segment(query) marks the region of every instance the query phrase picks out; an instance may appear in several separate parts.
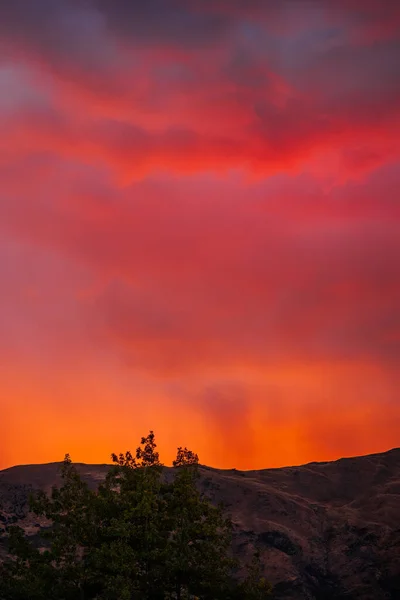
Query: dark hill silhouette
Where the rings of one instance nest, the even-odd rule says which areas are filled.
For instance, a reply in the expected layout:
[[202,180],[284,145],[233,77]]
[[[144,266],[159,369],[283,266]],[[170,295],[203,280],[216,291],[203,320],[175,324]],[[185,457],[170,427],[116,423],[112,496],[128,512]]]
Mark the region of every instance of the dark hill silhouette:
[[[384,453],[293,467],[249,471],[223,470],[202,466],[200,485],[212,501],[224,503],[234,522],[236,552],[241,555],[250,554],[255,545],[260,545],[270,580],[275,584],[276,597],[284,599],[335,600],[400,600],[400,449],[394,449]],[[6,553],[5,525],[18,521],[28,535],[34,536],[46,523],[27,512],[27,497],[33,489],[49,490],[60,482],[58,470],[61,463],[19,466],[0,471],[0,552]],[[109,465],[76,464],[81,475],[93,488],[104,477]]]

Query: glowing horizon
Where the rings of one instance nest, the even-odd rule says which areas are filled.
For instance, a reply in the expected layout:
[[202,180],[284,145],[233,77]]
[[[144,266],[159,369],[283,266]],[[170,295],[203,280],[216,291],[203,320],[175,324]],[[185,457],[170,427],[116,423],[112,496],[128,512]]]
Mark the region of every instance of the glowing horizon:
[[267,3],[261,0],[128,1],[18,0],[0,5],[0,273],[2,288],[0,311],[0,368],[1,382],[0,469],[16,464],[60,461],[68,451],[76,462],[108,463],[110,453],[134,449],[150,428],[155,431],[162,459],[169,464],[177,446],[187,446],[199,453],[200,461],[213,467],[247,469],[291,465],[383,451],[400,445],[400,91],[398,72],[400,56],[400,8],[389,0],[375,0],[364,6],[352,0]]

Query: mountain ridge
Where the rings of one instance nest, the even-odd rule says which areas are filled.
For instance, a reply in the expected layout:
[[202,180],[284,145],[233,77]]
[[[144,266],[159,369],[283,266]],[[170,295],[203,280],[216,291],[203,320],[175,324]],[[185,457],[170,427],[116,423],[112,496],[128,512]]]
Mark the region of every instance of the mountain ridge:
[[[200,466],[200,487],[212,502],[223,502],[234,523],[234,545],[236,554],[245,560],[257,545],[261,548],[265,574],[275,585],[276,597],[285,600],[400,600],[400,448],[394,448],[385,452],[356,457],[346,457],[331,461],[308,463],[304,465],[243,471]],[[8,524],[17,522],[33,540],[43,524],[39,518],[29,513],[27,500],[30,493],[38,488],[49,492],[52,486],[60,483],[59,467],[61,463],[54,462],[40,465],[19,465],[0,471],[0,548],[5,556],[6,549],[5,529]],[[94,489],[104,477],[111,465],[74,463],[83,478]]]
[[[238,469],[234,467],[230,468],[220,468],[200,463],[200,467],[223,472],[228,471],[253,472],[277,470],[304,467],[315,465],[323,465],[337,463],[342,461],[367,458],[371,458],[392,453],[400,452],[400,445],[399,447],[395,447],[379,452],[349,456],[340,457],[336,459],[324,461],[313,461],[306,463],[294,464],[277,467],[267,467],[259,469]],[[0,475],[5,472],[20,468],[29,467],[39,467],[55,465],[61,465],[63,461],[49,461],[51,462],[39,463],[26,463],[14,465],[0,469]],[[113,466],[113,463],[95,463],[77,462],[73,461],[74,465],[100,467],[109,467]],[[170,468],[173,465],[165,465],[166,468]]]

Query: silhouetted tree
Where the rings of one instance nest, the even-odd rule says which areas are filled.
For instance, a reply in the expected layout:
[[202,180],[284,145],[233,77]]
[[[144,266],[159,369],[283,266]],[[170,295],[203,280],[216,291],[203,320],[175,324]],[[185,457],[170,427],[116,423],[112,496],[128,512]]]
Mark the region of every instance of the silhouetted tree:
[[173,462],[173,466],[176,467],[191,465],[198,465],[199,461],[198,455],[192,451],[186,448],[178,447],[176,459]]
[[43,534],[43,549],[37,548],[25,538],[23,530],[18,527],[11,527],[9,531],[10,553],[14,559],[6,562],[1,569],[0,590],[2,599],[26,599],[39,600],[52,598],[69,600],[85,598],[84,589],[89,588],[88,581],[90,574],[86,569],[86,550],[92,542],[93,524],[96,517],[94,504],[96,496],[81,479],[67,454],[62,465],[61,474],[63,482],[60,488],[53,488],[50,499],[42,490],[30,501],[31,510],[38,515],[44,516],[52,521],[52,528]]
[[256,556],[249,568],[247,578],[240,583],[233,576],[235,563],[231,555],[231,522],[223,514],[222,508],[213,506],[199,490],[198,483],[199,475],[198,456],[186,448],[178,448],[173,479],[165,478],[152,430],[141,442],[134,455],[129,451],[112,457],[114,464],[97,491],[91,490],[81,478],[67,454],[61,469],[62,486],[53,489],[50,496],[40,491],[31,501],[31,510],[51,521],[52,525],[43,536],[42,548],[38,548],[25,538],[23,530],[18,527],[9,527],[10,558],[0,568],[0,600],[184,600],[197,598],[201,600],[259,600],[270,595],[270,586],[262,579],[260,557]]
[[215,507],[198,491],[197,482],[199,476],[198,463],[198,456],[186,448],[178,448],[176,459],[173,463],[177,470],[174,482],[170,489],[167,516],[170,534],[168,539],[167,568],[170,584],[171,596],[178,600],[194,596],[205,598],[218,598],[228,591],[233,563],[229,551],[231,544],[231,522],[223,516],[221,507]]

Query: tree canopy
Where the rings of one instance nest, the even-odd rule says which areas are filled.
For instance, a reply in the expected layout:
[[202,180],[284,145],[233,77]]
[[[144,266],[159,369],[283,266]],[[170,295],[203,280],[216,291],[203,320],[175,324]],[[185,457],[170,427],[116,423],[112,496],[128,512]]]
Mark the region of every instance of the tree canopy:
[[260,557],[256,552],[252,563],[245,568],[247,575],[239,581],[236,575],[240,566],[232,557],[232,523],[224,514],[221,506],[214,506],[199,490],[197,483],[199,475],[199,460],[197,454],[186,448],[178,447],[172,477],[166,476],[156,448],[154,432],[150,431],[147,437],[143,437],[134,455],[130,452],[112,455],[113,463],[103,483],[94,491],[83,481],[67,454],[62,465],[62,486],[53,489],[50,497],[41,491],[31,498],[31,511],[47,518],[51,524],[38,545],[29,541],[20,526],[9,527],[9,557],[0,568],[0,600],[260,600],[271,596],[271,585],[263,578]]

